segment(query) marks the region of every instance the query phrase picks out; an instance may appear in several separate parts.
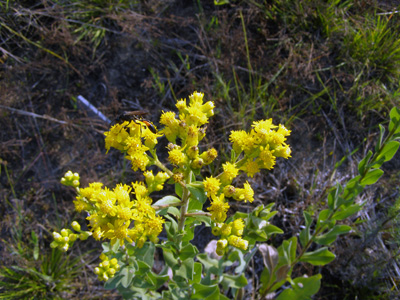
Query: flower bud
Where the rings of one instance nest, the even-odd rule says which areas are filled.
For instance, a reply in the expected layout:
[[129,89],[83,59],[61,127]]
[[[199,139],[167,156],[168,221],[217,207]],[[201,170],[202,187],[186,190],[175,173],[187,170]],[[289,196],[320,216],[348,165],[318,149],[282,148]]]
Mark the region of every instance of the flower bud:
[[65,252],[69,249],[69,244],[67,243],[60,249]]
[[87,239],[88,237],[92,235],[92,233],[88,231],[84,231],[82,232],[81,232],[79,236],[80,240],[82,240],[82,241]]
[[192,161],[190,165],[192,169],[200,169],[204,164],[204,163],[203,159],[202,159],[198,157],[197,159],[196,157],[196,159]]
[[71,226],[75,231],[79,232],[81,231],[81,227],[79,223],[77,221],[73,221],[71,224]]
[[68,238],[69,238],[69,242],[73,242],[76,241],[77,237],[77,235],[75,234],[70,234]]

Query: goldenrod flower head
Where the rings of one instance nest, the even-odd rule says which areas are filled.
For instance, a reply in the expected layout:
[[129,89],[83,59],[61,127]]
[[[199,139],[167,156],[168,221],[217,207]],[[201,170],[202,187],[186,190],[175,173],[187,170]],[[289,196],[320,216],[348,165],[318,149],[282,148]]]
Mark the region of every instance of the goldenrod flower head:
[[203,101],[204,93],[199,92],[195,91],[194,93],[193,91],[193,94],[189,96],[190,101],[190,105],[196,105],[203,104]]
[[132,168],[135,172],[136,171],[140,168],[143,172],[146,168],[146,167],[150,162],[150,160],[148,156],[145,152],[141,152],[139,151],[135,153],[133,153],[130,155],[125,156],[125,158],[131,161]]
[[227,197],[231,197],[235,194],[236,190],[236,188],[232,185],[228,185],[224,187],[223,192],[226,198]]
[[199,142],[198,136],[199,134],[199,127],[192,125],[188,127],[188,131],[187,135],[186,142],[187,147],[190,147],[197,146]]
[[130,201],[130,193],[132,188],[125,184],[118,184],[114,189],[113,191],[117,200],[119,204],[122,204],[127,205]]
[[245,226],[243,219],[239,218],[232,222],[232,234],[238,236],[242,236],[243,234],[243,230]]
[[217,249],[225,249],[228,245],[228,241],[225,239],[221,239],[217,241]]
[[198,157],[196,158],[195,159],[191,161],[190,166],[193,170],[199,169],[204,166],[204,160]]
[[[160,117],[160,124],[162,124],[168,127],[173,128],[177,128],[179,122],[178,121],[175,116],[175,113],[171,111],[167,112],[165,112],[163,111],[161,116]],[[179,101],[178,102],[179,104]],[[186,107],[186,104],[185,105]]]
[[116,208],[115,204],[116,200],[115,194],[111,191],[107,190],[104,190],[104,191],[98,194],[98,202],[96,205],[104,215],[113,216],[117,215],[116,214]]
[[171,177],[167,174],[169,173],[163,172],[158,172],[155,178],[155,180],[159,183],[163,183]]
[[272,131],[269,136],[269,142],[273,148],[274,148],[282,144],[286,139],[283,134],[279,133],[275,131]]
[[190,126],[191,125],[200,126],[206,124],[208,121],[207,115],[203,112],[202,113],[201,107],[197,106],[192,106],[192,105],[187,108],[187,114],[185,115],[184,116],[185,123],[189,125]]
[[144,138],[146,147],[151,150],[154,149],[158,142],[157,139],[158,137],[162,137],[164,135],[160,132],[154,133],[149,129],[147,125],[144,125],[145,129],[143,130],[142,131],[142,137]]
[[282,157],[286,159],[290,157],[291,157],[291,148],[287,145],[284,142],[283,144],[276,147],[274,151],[274,155],[276,155],[276,157]]
[[[119,219],[127,221],[131,219],[132,218],[132,214],[133,212],[130,207],[118,205],[116,209],[116,215],[117,215]],[[133,203],[132,204],[133,206]]]
[[93,231],[93,236],[96,240],[100,240],[103,236],[103,232],[104,233],[101,229],[102,228],[98,227]]
[[238,175],[240,169],[236,168],[235,164],[229,163],[231,162],[226,162],[226,163],[222,165],[224,171],[221,176],[221,182],[226,185],[226,184],[230,184],[234,178]]
[[247,152],[246,153],[250,152],[253,148],[255,143],[255,141],[254,137],[243,130],[239,130],[241,131],[231,131],[230,138],[229,138],[232,143],[233,148],[236,153],[236,154],[240,154],[243,151]]
[[143,182],[137,182],[133,183],[132,181],[132,186],[134,190],[135,195],[136,193],[136,198],[139,198],[147,196],[149,194],[147,189]]
[[184,174],[183,174],[180,172],[176,173],[173,174],[173,179],[175,183],[182,182],[184,179]]
[[227,216],[227,212],[229,208],[229,204],[228,203],[224,201],[224,194],[219,195],[221,196],[216,196],[212,195],[212,197],[211,206],[207,208],[211,213],[211,217],[213,221],[220,222],[224,222]]
[[211,176],[211,177],[206,178],[203,182],[204,188],[206,192],[208,197],[211,197],[212,195],[216,196],[217,193],[220,188],[221,183],[220,180]]
[[254,121],[252,125],[256,133],[267,134],[271,131],[271,129],[278,127],[272,123],[272,118],[271,118],[267,120]]
[[248,241],[241,238],[237,236],[233,235],[232,235],[228,237],[228,241],[229,245],[231,245],[235,247],[243,250],[247,250],[248,246]]
[[76,200],[73,201],[75,208],[75,209],[77,212],[81,212],[87,210],[88,210],[92,207],[90,205],[78,196],[77,196]]
[[214,111],[213,110],[215,106],[213,102],[211,101],[206,102],[202,107],[202,110],[206,115],[208,118],[214,115]]
[[220,234],[223,236],[229,236],[231,234],[232,228],[231,224],[230,223],[228,224],[223,224],[220,230]]
[[166,180],[167,180],[171,177],[165,172],[158,172],[156,176],[153,175],[152,171],[146,171],[144,174],[146,182],[148,188],[148,192],[149,194],[154,191],[159,191],[163,189],[163,186]]
[[[199,148],[196,146],[192,146],[188,148],[187,147],[186,153],[189,158],[193,160],[194,159],[198,158],[199,152]],[[204,164],[204,162],[202,159],[202,164]]]
[[199,157],[203,159],[205,165],[207,165],[213,162],[218,155],[218,153],[216,149],[214,148],[212,148],[202,153]]
[[187,109],[186,100],[187,99],[180,99],[182,100],[178,100],[176,104],[176,106],[180,113],[181,112],[182,112],[186,110]]
[[125,221],[120,219],[116,219],[113,223],[108,223],[107,225],[108,229],[104,235],[104,237],[105,237],[111,240],[110,241],[111,245],[114,245],[119,239],[120,246],[122,246],[123,245],[125,240],[126,240],[131,243],[133,242],[131,238],[128,235],[128,228],[130,224],[130,221]]
[[212,234],[215,236],[217,236],[221,235],[220,232],[222,226],[221,223],[217,223],[213,228],[212,226]]
[[182,164],[186,163],[187,159],[186,155],[183,152],[181,148],[181,147],[178,146],[173,149],[169,151],[169,161],[173,164],[179,166],[184,165]]
[[256,160],[248,159],[245,164],[241,169],[242,169],[246,172],[249,177],[253,177],[256,173],[260,172],[260,169],[257,161]]
[[285,137],[290,135],[291,131],[287,129],[284,125],[280,124],[279,124],[277,132],[280,134],[281,134]]
[[109,151],[111,147],[115,148],[121,151],[124,150],[125,145],[125,141],[129,134],[126,129],[125,127],[129,122],[126,122],[126,121],[121,124],[116,124],[112,126],[110,130],[104,133],[105,137],[106,135],[105,142],[105,148]]
[[146,220],[145,225],[146,231],[145,229],[145,234],[150,237],[157,237],[161,232],[163,228],[163,223],[164,225],[165,221],[161,216],[158,216],[154,214],[155,215],[150,215],[148,219]]
[[241,201],[248,202],[246,201],[253,202],[254,198],[254,192],[249,183],[247,182],[246,182],[243,189],[237,188],[233,198],[238,201]]
[[267,147],[260,147],[260,153],[259,157],[262,162],[262,167],[268,169],[272,169],[275,164],[275,161],[276,159],[274,155],[276,150],[269,151],[269,145],[265,146]]

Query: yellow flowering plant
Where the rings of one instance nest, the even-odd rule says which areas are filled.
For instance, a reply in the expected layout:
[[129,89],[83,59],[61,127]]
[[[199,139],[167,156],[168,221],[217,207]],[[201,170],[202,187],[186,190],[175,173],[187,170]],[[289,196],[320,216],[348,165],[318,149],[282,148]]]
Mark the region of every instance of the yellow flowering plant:
[[[354,190],[338,187],[330,195],[329,208],[321,213],[313,234],[311,230],[312,217],[305,212],[305,228],[299,237],[302,248],[297,248],[298,241],[296,236],[286,241],[277,249],[265,243],[274,235],[284,233],[281,229],[271,224],[270,219],[278,212],[272,211],[273,203],[259,206],[249,213],[229,211],[232,201],[253,202],[254,192],[249,181],[239,185],[237,177],[242,174],[252,177],[263,169],[272,170],[278,158],[289,159],[292,150],[286,142],[290,132],[284,125],[273,125],[272,119],[255,121],[249,131],[232,131],[229,137],[231,144],[231,160],[222,164],[221,172],[215,176],[202,176],[201,169],[212,163],[219,156],[215,148],[205,149],[199,145],[206,135],[207,123],[214,114],[214,105],[213,101],[203,102],[204,94],[195,91],[189,98],[177,101],[178,116],[173,112],[163,112],[160,118],[161,130],[157,131],[149,127],[149,122],[138,119],[116,123],[105,134],[105,146],[108,152],[111,148],[119,149],[131,163],[133,171],[143,171],[144,181],[117,185],[113,188],[104,187],[102,183],[95,182],[86,187],[80,187],[79,174],[68,171],[61,181],[64,185],[75,187],[77,194],[74,204],[76,211],[87,213],[88,231],[82,230],[80,225],[75,221],[70,225],[74,231],[65,228],[58,232],[53,232],[51,247],[67,251],[77,239],[84,240],[90,237],[102,242],[103,252],[100,257],[101,261],[94,271],[98,278],[106,282],[106,288],[117,288],[126,299],[239,299],[248,282],[245,273],[248,263],[258,249],[264,257],[265,268],[261,275],[259,290],[260,298],[277,290],[285,284],[290,284],[282,294],[295,293],[302,286],[302,298],[280,298],[285,299],[305,299],[318,291],[321,276],[291,278],[293,268],[299,261],[321,266],[333,260],[334,256],[325,246],[313,252],[306,252],[314,241],[321,245],[329,245],[339,235],[350,231],[347,225],[335,225],[335,220],[340,220],[359,210],[361,206],[355,205],[348,195],[345,199],[340,194]],[[195,227],[204,223],[216,238],[214,254],[200,253],[192,243]],[[160,137],[168,139],[168,162],[162,164],[157,154],[156,146]],[[150,194],[164,189],[165,184],[174,184],[175,193],[155,201]],[[164,265],[160,273],[153,270],[156,247],[162,250]],[[364,176],[368,176],[368,168],[377,167],[375,158],[370,156],[368,164],[364,163]],[[362,186],[371,183],[359,178]],[[164,229],[167,238],[159,238]],[[237,267],[232,268],[234,261]]]

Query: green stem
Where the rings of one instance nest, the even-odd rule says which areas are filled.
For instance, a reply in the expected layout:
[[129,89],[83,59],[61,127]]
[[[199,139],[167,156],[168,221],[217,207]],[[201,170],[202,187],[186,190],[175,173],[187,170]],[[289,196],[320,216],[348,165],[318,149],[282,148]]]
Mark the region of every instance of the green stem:
[[[190,193],[187,187],[183,187],[182,200],[181,213],[178,225],[178,232],[184,231],[183,230],[185,221],[189,203],[189,199]],[[187,171],[185,175],[185,181],[186,185],[191,183],[192,172],[191,171]]]

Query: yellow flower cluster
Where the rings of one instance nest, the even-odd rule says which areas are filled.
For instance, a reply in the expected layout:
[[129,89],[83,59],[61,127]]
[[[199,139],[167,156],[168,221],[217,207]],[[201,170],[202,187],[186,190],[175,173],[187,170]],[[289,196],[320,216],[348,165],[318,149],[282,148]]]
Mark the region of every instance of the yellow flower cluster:
[[232,185],[232,181],[238,176],[240,171],[244,171],[248,176],[252,177],[262,169],[271,169],[275,164],[276,157],[281,157],[286,158],[290,157],[291,149],[285,142],[290,133],[283,125],[276,126],[272,124],[272,119],[253,122],[253,129],[248,133],[242,130],[231,132],[230,139],[234,151],[237,157],[244,152],[244,157],[236,162],[227,162],[222,165],[223,172],[215,178],[211,176],[203,180],[204,189],[207,195],[211,200],[211,206],[207,209],[211,212],[212,218],[215,222],[224,222],[229,205],[225,199],[232,198],[238,201],[253,202],[254,198],[254,192],[247,180],[242,189]]
[[120,267],[116,258],[112,258],[111,260],[103,253],[99,256],[102,261],[99,265],[99,266],[94,269],[94,274],[98,275],[98,279],[101,281],[106,281],[110,278],[114,277],[115,273],[120,269]]
[[[112,126],[110,130],[104,133],[106,137],[105,140],[105,146],[108,152],[112,146],[114,148],[126,153],[126,158],[131,161],[133,171],[140,169],[144,171],[151,161],[151,160],[146,151],[152,151],[157,143],[157,138],[163,136],[152,132],[144,123],[139,120],[133,121],[125,121],[122,123],[118,123]],[[142,138],[144,138],[144,143],[142,142]]]
[[[213,116],[214,103],[210,101],[203,103],[204,94],[199,92],[194,92],[189,98],[189,105],[185,99],[178,100],[176,106],[179,111],[179,118],[176,118],[175,113],[171,112],[163,112],[160,118],[160,123],[165,126],[161,131],[171,143],[168,146],[170,163],[177,167],[174,173],[188,169],[189,167],[194,170],[199,169],[203,166],[211,163],[217,156],[217,151],[212,148],[200,154],[198,146],[199,142],[204,138],[207,126],[203,126],[208,122],[209,117]],[[177,145],[178,137],[181,145]]]
[[244,154],[244,158],[239,166],[239,169],[245,171],[248,176],[252,177],[262,169],[272,169],[275,163],[277,157],[289,158],[291,153],[290,147],[285,143],[286,137],[290,135],[290,130],[286,129],[284,125],[277,126],[272,124],[272,119],[253,122],[253,129],[248,133],[242,130],[238,131],[231,131],[230,140],[232,142],[234,151],[238,155],[243,152]]
[[71,227],[76,231],[80,233],[79,236],[71,231],[70,229],[65,229],[67,228],[62,229],[59,233],[55,231],[52,233],[54,241],[50,244],[51,248],[57,248],[65,252],[70,248],[71,248],[73,244],[77,239],[79,237],[80,240],[86,240],[90,235],[91,237],[92,233],[88,231],[82,231],[80,226],[78,222],[74,221],[71,223]]
[[[101,183],[90,183],[89,187],[81,188],[74,202],[75,208],[78,212],[85,210],[90,215],[86,218],[89,220],[91,229],[94,238],[98,240],[106,238],[110,240],[112,245],[118,241],[122,246],[125,240],[131,243],[135,242],[138,247],[142,247],[147,239],[156,242],[161,231],[164,220],[159,216],[157,216],[155,211],[151,206],[152,200],[149,196],[149,191],[142,182],[136,183],[132,183],[132,187],[125,185],[119,184],[112,190],[103,187]],[[159,187],[168,177],[164,175],[157,176],[159,181],[149,179],[149,183],[154,183],[155,188]],[[132,188],[137,199],[131,200],[130,196]],[[135,224],[132,229],[130,224]]]
[[221,236],[217,243],[216,253],[221,256],[224,254],[227,249],[228,244],[229,245],[233,246],[242,250],[247,250],[248,246],[248,241],[242,238],[243,232],[245,227],[244,222],[240,217],[232,222],[223,224],[219,223],[212,229],[212,233],[217,236]]

